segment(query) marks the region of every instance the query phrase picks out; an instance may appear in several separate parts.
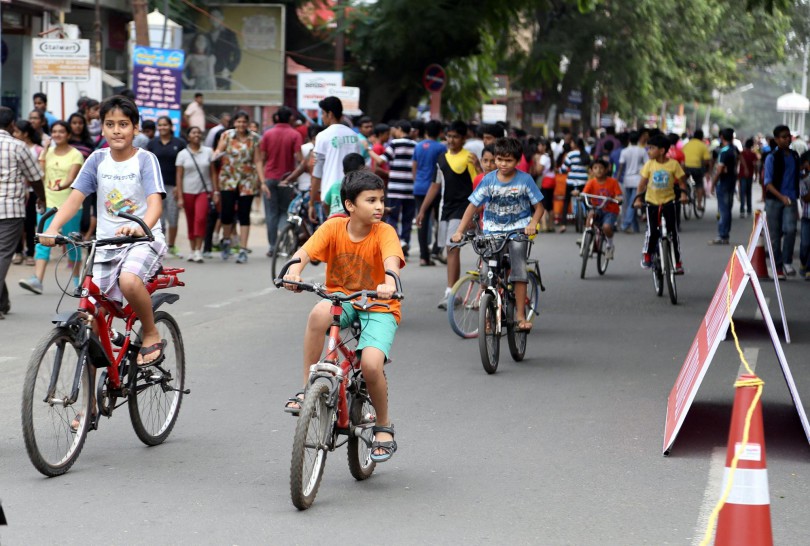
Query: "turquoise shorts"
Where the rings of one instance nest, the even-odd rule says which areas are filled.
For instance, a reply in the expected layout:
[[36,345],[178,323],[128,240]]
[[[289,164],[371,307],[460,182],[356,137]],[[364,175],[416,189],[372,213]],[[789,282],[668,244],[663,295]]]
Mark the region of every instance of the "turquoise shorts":
[[346,302],[342,304],[343,310],[341,317],[341,328],[344,329],[349,327],[355,319],[359,320],[361,331],[356,351],[359,351],[366,347],[372,347],[381,351],[388,359],[398,325],[393,314],[385,312],[371,312],[356,309],[351,303]]

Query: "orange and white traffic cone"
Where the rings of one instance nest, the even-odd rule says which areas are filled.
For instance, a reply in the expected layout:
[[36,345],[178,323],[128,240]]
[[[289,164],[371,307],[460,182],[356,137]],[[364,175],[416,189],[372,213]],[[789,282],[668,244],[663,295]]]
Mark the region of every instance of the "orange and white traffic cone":
[[[768,279],[768,271],[766,261],[766,257],[764,241],[764,228],[760,233],[751,261],[752,266],[758,278],[763,279]],[[754,216],[754,229],[756,229],[756,225],[758,224],[761,212],[757,210]]]
[[751,419],[748,441],[740,453],[737,467],[732,477],[730,469],[735,453],[741,447],[747,413],[756,395],[759,378],[754,375],[742,375],[739,380],[750,384],[736,388],[729,438],[725,471],[722,491],[725,491],[729,478],[733,480],[731,491],[719,515],[715,542],[715,546],[771,546],[773,543],[771,523],[763,423],[760,400],[758,400]]

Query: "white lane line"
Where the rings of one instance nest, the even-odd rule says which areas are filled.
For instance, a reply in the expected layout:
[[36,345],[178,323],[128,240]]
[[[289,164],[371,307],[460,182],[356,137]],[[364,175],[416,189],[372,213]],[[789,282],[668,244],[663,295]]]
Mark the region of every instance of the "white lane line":
[[[756,369],[759,350],[758,348],[750,347],[744,347],[743,352],[744,356],[750,367],[753,373]],[[738,371],[738,376],[748,373],[743,363],[741,361]]]
[[0,364],[7,362],[13,361],[18,359],[18,357],[8,356],[0,356]]
[[[759,307],[760,306],[757,306],[755,314],[755,319],[759,320],[763,320],[763,316]],[[769,310],[769,306],[771,299],[767,297],[766,296],[765,301],[766,306]]]
[[723,477],[725,467],[726,451],[726,447],[714,447],[712,452],[707,483],[693,535],[692,546],[699,546],[702,541],[712,512],[716,504],[720,497]]
[[246,300],[264,296],[278,290],[275,286],[271,286],[260,291],[244,294],[237,297],[226,300],[216,303],[204,305],[206,306],[204,307],[216,309],[224,307]]

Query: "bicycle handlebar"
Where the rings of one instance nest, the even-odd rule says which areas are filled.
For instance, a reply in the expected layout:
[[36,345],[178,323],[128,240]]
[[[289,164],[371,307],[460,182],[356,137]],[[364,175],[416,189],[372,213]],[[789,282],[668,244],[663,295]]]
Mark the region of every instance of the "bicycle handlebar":
[[[612,202],[617,204],[621,204],[621,200],[604,196],[580,192],[578,195],[583,198],[583,202],[590,208],[597,210],[601,210],[606,206],[608,202]],[[595,204],[588,200],[590,199],[601,199],[602,201],[599,205]]]
[[487,253],[494,254],[501,252],[507,243],[512,240],[519,240],[524,241],[529,240],[529,236],[521,232],[512,232],[505,234],[485,234],[477,235],[468,233],[459,243],[451,243],[447,248],[454,248],[463,246],[472,241],[475,253],[482,256]]
[[[334,302],[348,302],[356,299],[361,298],[359,304],[364,310],[374,306],[388,306],[385,304],[367,304],[367,298],[378,299],[384,299],[379,297],[376,291],[372,290],[363,290],[346,295],[338,293],[328,293],[324,285],[317,283],[310,283],[286,280],[284,278],[289,268],[293,265],[301,262],[301,258],[294,258],[283,265],[278,277],[273,280],[274,285],[279,289],[284,285],[289,285],[294,286],[302,290],[315,293],[325,299],[328,299]],[[401,281],[398,275],[392,271],[386,269],[385,273],[393,278],[395,282],[396,290],[389,299],[396,300],[404,300],[404,295],[402,291]]]
[[[137,223],[142,229],[145,235],[139,237],[121,236],[97,240],[95,246],[106,246],[128,244],[139,242],[150,242],[154,241],[154,235],[142,218],[120,211],[115,214],[120,217]],[[85,242],[74,237],[57,234],[53,237],[56,244],[70,244],[80,246],[89,246],[93,242]],[[35,238],[37,242],[43,234],[44,226],[45,222],[56,214],[59,208],[52,207],[44,213],[37,227],[37,232]]]

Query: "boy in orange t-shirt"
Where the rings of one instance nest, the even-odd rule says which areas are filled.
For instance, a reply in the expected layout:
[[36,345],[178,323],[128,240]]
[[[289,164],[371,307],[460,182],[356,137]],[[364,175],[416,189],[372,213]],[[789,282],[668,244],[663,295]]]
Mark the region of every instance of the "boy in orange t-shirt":
[[[405,266],[404,255],[395,229],[383,222],[385,195],[383,180],[367,170],[359,170],[347,174],[342,182],[341,195],[348,218],[333,218],[326,221],[292,258],[300,258],[301,262],[291,266],[284,280],[300,282],[302,269],[312,260],[327,262],[326,287],[331,292],[351,293],[365,289],[375,289],[382,298],[388,299],[396,290],[395,280],[384,272],[388,269],[398,275],[401,268]],[[371,457],[374,462],[383,462],[389,459],[397,449],[393,428],[388,415],[388,388],[383,366],[389,354],[401,316],[401,306],[399,300],[387,300],[388,308],[376,307],[365,311],[354,308],[351,303],[344,303],[340,326],[347,327],[357,318],[363,326],[357,347],[361,354],[361,367],[376,414]],[[315,305],[309,316],[304,339],[304,386],[308,379],[310,366],[321,359],[324,336],[332,321],[329,301],[324,300]],[[286,404],[285,410],[294,414],[299,413],[303,395],[302,390]],[[289,284],[284,287],[294,290]]]
[[[588,181],[583,189],[582,193],[616,199],[621,201],[623,192],[618,182],[615,178],[607,176],[610,165],[605,159],[599,158],[592,162],[591,171],[594,177]],[[588,215],[593,217],[593,222],[600,222],[606,239],[606,250],[605,257],[613,260],[614,248],[613,236],[616,222],[620,212],[619,203],[608,202],[602,209],[592,209]],[[602,204],[596,199],[592,199],[592,204],[597,205]]]

